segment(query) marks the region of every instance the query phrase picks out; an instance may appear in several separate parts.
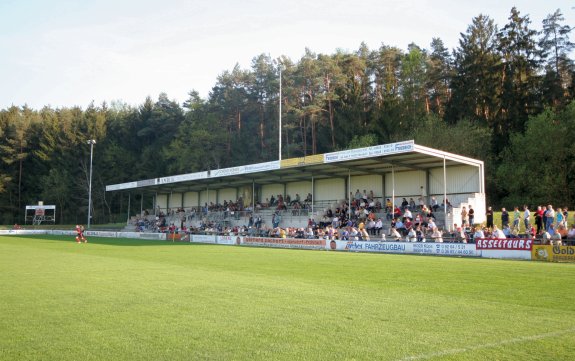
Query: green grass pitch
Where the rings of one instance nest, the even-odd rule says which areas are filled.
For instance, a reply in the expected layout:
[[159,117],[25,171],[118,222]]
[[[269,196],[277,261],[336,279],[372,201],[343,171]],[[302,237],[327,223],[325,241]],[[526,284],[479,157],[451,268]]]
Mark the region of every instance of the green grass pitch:
[[27,237],[0,236],[0,360],[573,360],[575,356],[575,265],[517,261],[256,248],[115,239],[89,238],[89,244],[76,244],[71,237]]

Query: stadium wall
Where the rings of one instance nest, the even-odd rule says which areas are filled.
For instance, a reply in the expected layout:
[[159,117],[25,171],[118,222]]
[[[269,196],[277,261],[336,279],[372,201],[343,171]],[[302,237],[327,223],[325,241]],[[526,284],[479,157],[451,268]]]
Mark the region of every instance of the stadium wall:
[[[482,239],[473,244],[457,243],[426,243],[404,242],[355,241],[335,240],[277,238],[234,236],[198,235],[179,235],[175,237],[165,233],[119,232],[107,231],[85,231],[86,236],[151,240],[161,240],[185,242],[279,248],[288,248],[377,253],[434,255],[447,256],[534,260],[556,262],[568,262],[575,263],[575,246],[533,245],[532,241],[527,239]],[[73,230],[0,230],[0,236],[21,235],[57,235],[74,237],[77,233]]]

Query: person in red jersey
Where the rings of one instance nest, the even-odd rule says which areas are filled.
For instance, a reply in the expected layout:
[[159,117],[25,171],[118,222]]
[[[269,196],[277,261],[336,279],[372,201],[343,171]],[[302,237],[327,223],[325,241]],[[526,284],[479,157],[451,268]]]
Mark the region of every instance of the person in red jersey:
[[81,243],[82,242],[87,243],[87,239],[84,236],[84,227],[79,225],[76,225],[76,234],[77,232],[76,241],[77,243]]

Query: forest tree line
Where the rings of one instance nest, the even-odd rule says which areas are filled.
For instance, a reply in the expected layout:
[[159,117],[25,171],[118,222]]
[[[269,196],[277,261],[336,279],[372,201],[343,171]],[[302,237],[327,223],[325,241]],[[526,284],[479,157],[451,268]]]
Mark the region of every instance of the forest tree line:
[[[369,49],[363,42],[356,51],[337,51],[332,54],[317,54],[309,50],[296,62],[285,56],[275,59],[265,54],[254,57],[249,70],[237,66],[220,74],[206,100],[193,90],[182,105],[162,93],[156,101],[148,97],[140,106],[129,106],[121,102],[75,107],[31,109],[24,105],[0,110],[0,225],[23,221],[24,205],[42,202],[57,205],[57,219],[63,223],[83,222],[87,215],[90,148],[86,140],[95,138],[93,169],[93,223],[103,223],[127,219],[120,214],[120,193],[106,193],[104,185],[274,160],[278,158],[279,101],[282,105],[282,159],[410,139],[419,144],[485,160],[488,203],[495,206],[552,203],[560,205],[575,205],[575,144],[575,66],[571,56],[574,45],[569,38],[571,30],[559,9],[547,16],[537,29],[528,17],[512,7],[507,23],[499,27],[488,15],[478,15],[460,36],[459,46],[448,50],[441,39],[435,37],[427,49],[411,43],[406,50],[383,44],[377,49]],[[280,72],[282,92],[279,100]]]

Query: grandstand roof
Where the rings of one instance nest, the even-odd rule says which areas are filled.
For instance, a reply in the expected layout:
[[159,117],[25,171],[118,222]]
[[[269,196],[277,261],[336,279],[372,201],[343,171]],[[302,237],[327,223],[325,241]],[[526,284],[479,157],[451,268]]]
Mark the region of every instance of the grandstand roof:
[[424,171],[434,168],[448,167],[464,165],[480,167],[480,174],[483,174],[483,161],[478,160],[439,150],[418,145],[411,140],[401,142],[309,156],[221,169],[142,180],[106,186],[106,191],[133,190],[146,193],[153,192],[163,193],[170,192],[191,192],[209,189],[233,188],[248,185],[254,183],[259,185],[283,183],[314,180],[330,178],[340,178],[359,175],[384,174],[394,172],[420,170]]

